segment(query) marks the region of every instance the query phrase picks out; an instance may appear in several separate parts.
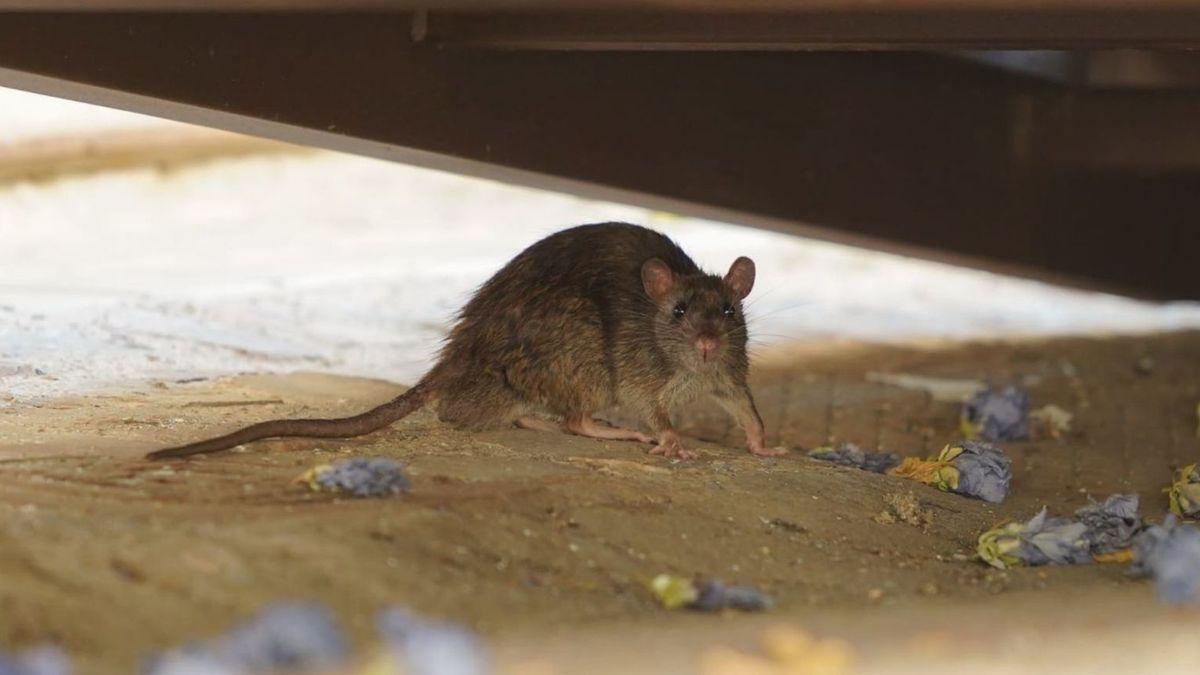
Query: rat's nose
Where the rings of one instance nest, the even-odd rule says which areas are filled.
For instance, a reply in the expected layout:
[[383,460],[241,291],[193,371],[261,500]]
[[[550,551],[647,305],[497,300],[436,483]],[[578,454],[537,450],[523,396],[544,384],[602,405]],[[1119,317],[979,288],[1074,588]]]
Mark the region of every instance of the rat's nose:
[[695,342],[696,346],[701,356],[702,360],[707,361],[711,360],[715,355],[719,344],[716,338],[704,336],[699,336]]

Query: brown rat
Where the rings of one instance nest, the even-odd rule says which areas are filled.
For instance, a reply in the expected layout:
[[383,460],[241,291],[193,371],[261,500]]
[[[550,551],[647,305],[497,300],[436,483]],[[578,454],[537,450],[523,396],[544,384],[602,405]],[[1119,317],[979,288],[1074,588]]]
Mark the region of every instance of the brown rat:
[[[711,395],[736,417],[745,430],[750,453],[780,456],[786,449],[765,447],[762,423],[747,385],[747,331],[741,303],[753,286],[756,270],[750,258],[738,257],[723,278],[705,273],[672,241],[660,233],[630,224],[606,223],[570,228],[547,237],[525,249],[488,280],[461,310],[433,368],[415,386],[393,400],[361,414],[347,418],[276,420],[259,423],[220,437],[150,453],[149,458],[164,459],[223,450],[260,439],[288,436],[342,438],[367,434],[395,422],[429,402],[436,401],[439,419],[456,427],[470,429],[513,424],[527,429],[561,429],[558,425],[534,415],[544,412],[561,417],[568,432],[598,438],[656,443],[650,453],[691,459],[672,425],[669,410],[701,394]],[[593,421],[594,412],[620,404],[639,412],[654,436]]]

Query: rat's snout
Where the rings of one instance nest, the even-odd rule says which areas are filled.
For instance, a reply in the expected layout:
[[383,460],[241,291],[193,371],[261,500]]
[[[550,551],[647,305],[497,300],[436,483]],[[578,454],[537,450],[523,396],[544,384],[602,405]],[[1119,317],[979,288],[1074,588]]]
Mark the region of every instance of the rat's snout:
[[696,337],[695,345],[702,360],[706,362],[713,360],[716,357],[719,346],[719,342],[715,337],[705,336]]

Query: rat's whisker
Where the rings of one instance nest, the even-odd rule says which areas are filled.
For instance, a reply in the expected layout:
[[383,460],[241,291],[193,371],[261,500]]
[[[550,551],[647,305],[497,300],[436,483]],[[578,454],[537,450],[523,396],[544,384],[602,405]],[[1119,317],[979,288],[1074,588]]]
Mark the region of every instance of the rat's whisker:
[[802,308],[817,304],[817,301],[807,301],[788,306],[776,308],[762,314],[745,313],[747,322],[757,321],[783,313],[793,311]]

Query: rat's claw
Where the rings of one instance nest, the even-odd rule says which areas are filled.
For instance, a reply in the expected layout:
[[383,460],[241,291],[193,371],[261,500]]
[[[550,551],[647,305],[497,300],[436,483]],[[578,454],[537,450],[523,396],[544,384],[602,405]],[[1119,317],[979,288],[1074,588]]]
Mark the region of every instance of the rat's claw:
[[657,455],[661,455],[668,458],[691,459],[697,458],[698,454],[684,448],[680,445],[676,443],[669,443],[667,444],[660,444],[649,451],[649,454]]
[[775,457],[787,454],[790,451],[785,447],[776,447],[772,448],[762,447],[758,448],[750,447],[749,452],[754,455],[764,457]]

